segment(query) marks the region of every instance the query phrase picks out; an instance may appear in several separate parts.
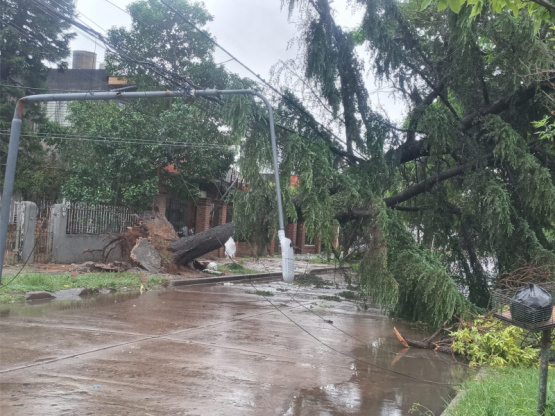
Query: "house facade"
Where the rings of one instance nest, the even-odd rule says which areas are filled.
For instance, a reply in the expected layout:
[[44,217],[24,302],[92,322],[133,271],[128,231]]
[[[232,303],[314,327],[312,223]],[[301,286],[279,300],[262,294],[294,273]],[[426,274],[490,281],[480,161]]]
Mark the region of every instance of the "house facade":
[[[233,220],[233,206],[226,201],[229,190],[240,181],[238,172],[231,169],[224,179],[214,179],[201,186],[201,198],[193,202],[184,200],[178,196],[169,194],[161,184],[159,188],[159,193],[153,201],[153,205],[156,210],[166,217],[180,235],[198,233]],[[50,92],[66,92],[107,91],[127,86],[127,80],[115,77],[110,77],[104,68],[97,68],[95,53],[84,51],[73,51],[72,68],[62,71],[51,69],[47,77],[46,85]],[[313,244],[307,244],[305,228],[302,224],[293,223],[286,226],[286,235],[295,244],[297,253],[319,253],[320,243]],[[69,112],[67,102],[47,102],[46,107],[46,113],[48,118],[63,125],[69,125],[67,118]],[[238,242],[236,256],[253,255],[251,245],[242,242]],[[267,248],[268,254],[279,253],[279,244],[273,242]],[[219,257],[225,256],[223,247],[212,254]]]

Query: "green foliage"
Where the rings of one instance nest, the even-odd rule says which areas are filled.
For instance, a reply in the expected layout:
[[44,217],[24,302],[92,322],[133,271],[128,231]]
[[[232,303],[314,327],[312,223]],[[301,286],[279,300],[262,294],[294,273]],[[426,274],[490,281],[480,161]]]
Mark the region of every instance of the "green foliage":
[[[535,368],[498,368],[494,369],[488,369],[485,375],[480,375],[465,383],[460,388],[465,391],[455,405],[446,412],[444,416],[478,416],[501,415],[535,416],[537,414],[538,372]],[[551,368],[548,377],[546,416],[551,416],[555,414],[555,391],[554,380],[555,372]]]
[[358,298],[358,296],[355,292],[351,291],[344,291],[337,293],[337,296],[344,297],[342,298],[353,300]]
[[[69,32],[70,25],[61,18],[45,14],[40,5],[30,0],[2,0],[0,30],[0,181],[3,184],[9,137],[8,129],[10,129],[16,101],[23,96],[42,92],[48,71],[47,65],[57,65],[60,69],[67,68],[66,59],[69,55],[69,42],[76,34]],[[26,123],[22,129],[14,189],[27,199],[43,197],[54,199],[59,195],[60,184],[63,179],[63,167],[52,153],[43,147],[40,138],[36,136],[30,125]],[[25,107],[25,120],[41,124],[40,133],[53,127],[45,125],[44,110],[37,104],[28,103]],[[61,0],[56,2],[46,2],[49,6],[58,8],[70,17],[74,12],[74,0]]]
[[272,292],[264,290],[258,290],[254,291],[248,291],[245,293],[254,294],[259,296],[268,297],[274,296],[276,295]]
[[[482,0],[439,0],[437,10],[441,11],[449,7],[453,12],[458,14],[466,3],[471,9],[470,17],[475,17],[481,15],[485,9],[489,8],[498,14],[508,11],[517,19],[521,10],[526,9],[527,14],[535,20],[538,29],[542,22],[552,23],[555,22],[555,13],[540,2],[528,2],[520,0],[492,0],[488,1]],[[432,4],[434,0],[422,0],[421,9],[424,10]]]
[[331,301],[337,302],[341,302],[342,300],[339,296],[335,295],[322,295],[318,296],[318,300],[319,299]]
[[452,277],[447,272],[439,257],[431,251],[420,249],[397,215],[391,215],[380,229],[386,237],[378,237],[374,234],[371,240],[382,239],[382,255],[376,256],[377,249],[373,246],[361,263],[360,272],[363,290],[387,311],[395,315],[412,320],[425,322],[435,327],[455,314],[463,315],[471,306],[459,291]]
[[[76,34],[69,32],[70,25],[63,19],[50,15],[45,14],[41,5],[31,0],[2,0],[2,20],[0,24],[0,54],[2,58],[0,62],[0,105],[0,128],[7,128],[14,112],[14,100],[30,93],[36,93],[42,89],[48,72],[47,63],[58,65],[60,69],[67,68],[67,63],[63,60],[69,56],[69,42]],[[55,7],[71,17],[74,12],[74,0],[61,0],[56,2],[47,2],[49,7]],[[26,105],[26,118],[39,121],[42,115],[38,105]]]
[[[96,203],[120,204],[142,208],[149,208],[161,185],[175,196],[190,200],[196,198],[199,186],[224,175],[233,161],[234,152],[231,146],[235,143],[239,134],[236,129],[244,128],[244,120],[240,119],[242,99],[233,101],[226,108],[227,113],[219,112],[216,106],[202,102],[189,102],[177,99],[171,102],[158,100],[143,100],[127,102],[123,105],[113,102],[81,102],[72,104],[70,119],[74,135],[106,138],[102,140],[67,143],[53,140],[68,167],[67,178],[62,190],[63,196],[73,201]],[[124,28],[112,29],[109,33],[110,41],[127,52],[128,56],[140,56],[141,60],[150,59],[170,69],[178,76],[194,77],[196,83],[210,82],[211,87],[222,88],[239,83],[237,77],[231,76],[213,62],[213,45],[194,29],[182,23],[176,15],[157,1],[138,1],[128,7],[133,20],[131,31]],[[145,67],[116,55],[107,53],[107,69],[111,74],[125,77],[137,84],[140,90],[165,89],[167,80],[154,77]],[[212,19],[202,6],[182,0],[175,0],[171,4],[201,27]],[[230,131],[225,124],[232,119],[234,130]]]
[[444,154],[448,149],[453,147],[453,139],[454,141],[453,130],[455,120],[453,115],[448,109],[443,106],[429,106],[426,110],[426,112],[421,121],[422,129],[430,139],[430,155],[435,156]]
[[218,266],[218,270],[223,271],[230,271],[237,274],[254,274],[259,273],[259,271],[245,267],[242,261],[238,262],[232,263],[231,264],[223,265]]
[[523,345],[523,338],[524,330],[514,326],[508,326],[497,320],[487,320],[479,318],[470,323],[449,334],[453,337],[453,342],[452,347],[455,352],[465,356],[470,359],[470,365],[487,365],[495,367],[502,367],[506,366],[515,367],[529,367],[538,363],[538,351],[530,346]]
[[533,122],[532,123],[534,127],[539,130],[535,134],[537,135],[539,140],[547,140],[553,142],[555,139],[555,123],[552,122],[550,116],[545,116],[543,119]]
[[[170,110],[156,103],[144,103],[122,107],[116,103],[79,102],[72,105],[70,118],[74,131],[80,134],[107,137],[102,141],[85,141],[69,145],[62,142],[56,142],[58,150],[68,162],[68,178],[63,187],[63,197],[80,202],[121,204],[143,208],[149,207],[158,191],[159,182],[163,183],[176,194],[181,194],[184,199],[191,199],[190,192],[187,186],[193,189],[215,177],[219,177],[226,172],[233,158],[229,135],[220,131],[217,124],[207,115],[184,103],[174,103]],[[171,173],[165,170],[166,166],[174,166],[178,173]],[[158,117],[151,116],[158,113]]]
[[301,286],[310,286],[312,285],[317,288],[322,288],[330,286],[327,281],[321,277],[311,273],[307,273],[296,277],[293,284]]

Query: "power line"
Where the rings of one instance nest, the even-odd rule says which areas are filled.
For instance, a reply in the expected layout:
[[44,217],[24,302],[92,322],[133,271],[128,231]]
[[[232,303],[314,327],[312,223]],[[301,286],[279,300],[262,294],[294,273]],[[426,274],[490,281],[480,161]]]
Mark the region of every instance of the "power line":
[[[148,60],[140,60],[133,57],[123,50],[114,45],[103,35],[89,26],[55,9],[50,5],[38,0],[33,0],[38,6],[42,10],[46,13],[54,17],[62,19],[66,21],[102,42],[115,53],[127,61],[132,62],[140,66],[147,68],[158,76],[172,84],[176,84],[182,86],[184,84],[197,90],[199,87],[186,77],[166,69]],[[181,82],[176,82],[177,79]]]
[[[157,65],[145,60],[140,61],[132,57],[124,51],[110,43],[105,37],[84,23],[75,20],[58,12],[50,7],[51,12],[44,10],[51,15],[53,13],[60,18],[67,20],[74,26],[82,30],[96,38],[112,49],[117,54],[124,59],[144,67],[146,66],[156,74],[167,80],[172,84],[177,84],[172,77],[176,77],[182,79],[194,88],[199,88],[189,80],[174,72],[161,68]],[[287,101],[291,103],[304,114],[309,117],[315,123],[326,130],[339,141],[345,144],[346,143],[320,123],[313,119],[310,114],[293,102],[264,80],[258,76],[263,82]],[[181,14],[166,3],[161,1],[168,7],[190,25],[231,56],[235,61],[237,59],[200,29]],[[34,0],[34,2],[49,9],[49,6],[42,3],[38,0]],[[130,14],[118,6],[114,6],[126,13]],[[316,129],[316,134],[321,135],[320,131]],[[354,150],[363,158],[364,158],[356,149]],[[83,15],[87,20],[94,21]],[[109,4],[115,5],[107,0]]]
[[[284,99],[289,105],[294,107],[295,109],[311,119],[321,128],[341,143],[346,144],[346,142],[326,127],[314,119],[312,115],[305,110],[274,87],[268,82],[242,62],[216,41],[208,34],[197,26],[181,13],[164,0],[159,0],[163,4],[175,14],[181,18],[185,22],[201,34],[213,44],[226,53],[230,58],[238,63],[259,80],[273,91]],[[131,16],[129,12],[116,5],[109,0],[104,0],[108,3],[120,10]],[[323,134],[316,128],[316,133],[326,140],[329,140],[321,135]],[[355,149],[361,159],[366,159],[359,151]]]
[[[129,139],[114,137],[81,137],[77,136],[73,137],[69,136],[60,136],[44,134],[43,135],[37,134],[21,134],[22,137],[32,137],[37,138],[58,140],[79,141],[99,142],[109,144],[125,143],[126,144],[135,144],[158,145],[174,147],[204,148],[223,149],[229,149],[231,145],[207,144],[189,143],[166,141],[160,141],[140,139]],[[0,131],[0,135],[6,136],[10,135],[9,131]]]
[[[328,324],[345,335],[368,347],[368,345],[366,342],[336,326],[332,321],[326,319],[311,309],[302,304],[295,298],[300,289],[300,284],[294,295],[292,296],[288,294],[286,289],[279,283],[281,282],[276,282],[277,284],[288,297],[293,301],[306,310],[319,318],[324,322]],[[264,268],[267,272],[271,272],[268,268],[256,253],[250,242],[247,239],[247,244],[248,244],[253,254],[260,262]],[[468,366],[467,364],[461,363],[455,360],[455,363],[459,365]],[[307,266],[305,270],[305,274],[308,269],[308,258],[307,260]],[[398,354],[384,349],[384,350],[393,354],[396,355]]]
[[[454,383],[449,383],[439,382],[422,378],[387,368],[356,357],[346,353],[334,347],[323,341],[305,328],[286,314],[265,295],[261,294],[262,297],[281,314],[296,326],[312,338],[329,349],[343,356],[381,370],[401,376],[427,383],[442,386],[454,386]],[[249,283],[255,290],[257,290],[250,280]]]

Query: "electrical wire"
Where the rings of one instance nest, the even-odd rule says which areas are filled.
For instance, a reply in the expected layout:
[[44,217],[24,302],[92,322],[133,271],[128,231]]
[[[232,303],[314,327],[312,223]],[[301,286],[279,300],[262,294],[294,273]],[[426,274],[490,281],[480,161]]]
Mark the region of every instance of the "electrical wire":
[[[390,369],[351,355],[344,352],[334,347],[323,341],[309,331],[286,314],[265,295],[261,294],[263,298],[281,314],[296,326],[312,338],[329,349],[341,355],[351,359],[365,364],[371,367],[377,368],[384,371],[415,380],[435,385],[450,387],[456,386],[452,383],[439,382],[422,378]],[[255,290],[257,290],[250,280],[249,283]]]
[[197,90],[199,87],[193,83],[190,79],[160,66],[153,62],[143,59],[140,60],[130,55],[125,51],[111,43],[107,38],[100,33],[89,26],[57,10],[49,4],[43,2],[39,0],[32,0],[39,8],[47,14],[65,21],[82,30],[102,42],[106,47],[126,61],[132,62],[149,70],[161,78],[167,80],[171,84],[175,83],[181,86],[186,85]]
[[[300,289],[300,285],[297,290],[293,296],[289,295],[288,291],[279,283],[281,282],[276,282],[278,286],[282,289],[282,292],[286,294],[290,299],[306,310],[319,318],[324,322],[330,325],[345,335],[353,339],[366,346],[369,346],[368,343],[336,326],[332,321],[326,319],[311,309],[302,304],[295,298]],[[263,263],[248,240],[247,239],[247,244],[248,244],[253,254],[262,265],[267,272],[271,272],[267,266]],[[470,365],[455,360],[453,363],[464,366],[468,367]],[[398,353],[388,350],[382,349],[396,356]],[[308,258],[307,260],[307,265],[305,269],[305,274],[308,269]],[[446,360],[440,360],[439,361],[445,362]]]
[[[68,136],[64,136],[50,135],[45,133],[43,134],[19,134],[23,137],[32,137],[37,138],[59,140],[101,142],[109,144],[117,143],[136,144],[158,145],[178,147],[201,148],[229,149],[231,145],[187,143],[168,141],[160,141],[141,139],[130,139],[114,137],[74,136],[76,137]],[[9,130],[0,130],[0,135],[6,136],[10,135]]]
[[[175,14],[181,18],[186,23],[192,27],[206,38],[213,44],[227,54],[231,59],[224,62],[225,63],[233,60],[237,62],[269,88],[284,99],[288,104],[293,106],[296,110],[309,117],[312,118],[312,115],[292,101],[286,96],[257,74],[245,64],[239,60],[216,41],[208,34],[193,23],[181,13],[164,0],[159,0]],[[314,121],[315,123],[338,141],[346,145],[346,141],[342,139],[322,124],[315,120]],[[108,3],[127,14],[130,16],[132,15],[126,10],[116,5],[109,0],[104,0]],[[314,131],[325,140],[328,138],[322,137],[321,132],[317,130]],[[361,159],[366,159],[363,155],[355,149]]]

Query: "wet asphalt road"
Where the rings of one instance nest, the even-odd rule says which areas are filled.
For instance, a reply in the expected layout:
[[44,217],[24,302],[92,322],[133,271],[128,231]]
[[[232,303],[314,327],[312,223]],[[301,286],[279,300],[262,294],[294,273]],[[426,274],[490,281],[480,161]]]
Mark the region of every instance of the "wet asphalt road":
[[337,280],[341,287],[330,289],[301,288],[277,282],[254,284],[257,290],[266,290],[275,294],[266,299],[254,293],[255,288],[246,283],[208,286],[194,286],[171,290],[96,296],[78,301],[56,301],[37,305],[0,307],[0,415],[355,415],[407,415],[414,403],[419,403],[439,415],[455,392],[450,384],[457,384],[474,373],[468,367],[452,362],[451,357],[424,350],[405,350],[392,332],[393,324],[407,337],[422,338],[426,336],[382,315],[374,307],[360,312],[354,302],[337,302],[318,299],[319,294],[331,295],[342,290],[343,283]]

